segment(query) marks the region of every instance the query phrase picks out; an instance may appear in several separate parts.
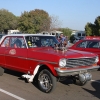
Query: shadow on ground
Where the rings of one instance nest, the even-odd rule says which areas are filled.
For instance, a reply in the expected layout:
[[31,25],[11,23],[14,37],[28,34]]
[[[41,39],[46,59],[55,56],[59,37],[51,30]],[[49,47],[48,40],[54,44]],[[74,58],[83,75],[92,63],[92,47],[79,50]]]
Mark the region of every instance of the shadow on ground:
[[84,88],[83,89],[96,97],[100,99],[100,80],[98,80],[91,83],[92,87],[96,90],[92,91],[94,90],[91,90]]
[[5,69],[4,73],[18,77],[22,77],[20,76],[24,74],[23,73],[11,70],[7,69]]
[[[20,80],[25,81],[25,83],[29,83],[26,78],[23,78],[21,77],[24,73],[19,72],[7,69],[6,68],[4,73],[14,76],[15,76]],[[37,76],[36,76],[33,81],[32,84],[38,89],[39,89],[37,79],[36,80]]]
[[14,76],[15,76],[20,80],[25,81],[25,83],[28,83],[28,81],[24,78],[21,77],[24,73],[19,72],[7,69],[6,68],[4,73]]
[[65,85],[68,85],[69,87],[70,84],[74,84],[72,80],[72,79],[69,78],[67,79],[59,82]]

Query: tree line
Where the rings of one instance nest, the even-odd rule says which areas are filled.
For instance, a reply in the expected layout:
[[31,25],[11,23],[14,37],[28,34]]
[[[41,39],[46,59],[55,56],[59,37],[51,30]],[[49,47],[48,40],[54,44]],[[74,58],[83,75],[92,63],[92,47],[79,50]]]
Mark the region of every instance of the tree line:
[[46,11],[38,9],[32,10],[28,12],[29,11],[23,11],[25,12],[21,13],[21,16],[16,16],[11,12],[7,11],[9,10],[4,9],[0,9],[0,32],[5,33],[8,31],[6,30],[20,30],[20,32],[25,33],[38,33],[44,31],[50,32],[51,31],[56,29],[63,32],[65,36],[66,35],[70,35],[71,33],[71,29],[65,28],[60,28],[61,23],[58,18],[59,17],[52,15],[54,16],[50,16]]
[[89,22],[85,25],[85,31],[87,36],[100,36],[100,16],[99,16],[95,19],[94,23],[95,24],[93,24]]
[[[72,29],[66,28],[60,28],[61,23],[59,22],[61,21],[59,21],[57,16],[50,16],[46,11],[38,9],[32,10],[28,12],[29,11],[23,11],[25,12],[21,13],[21,16],[16,16],[11,12],[7,11],[9,10],[4,9],[0,9],[0,32],[2,32],[2,33],[7,31],[8,30],[13,30],[17,29],[21,31],[23,33],[38,33],[43,31],[47,31],[49,32],[55,29],[56,29],[63,32],[65,36],[66,35],[70,37],[71,33],[72,33]],[[88,22],[85,26],[85,31],[87,36],[94,35],[92,36],[96,35],[94,36],[100,36],[100,16],[99,16],[95,19],[94,24]]]
[[49,15],[46,11],[37,9],[30,11],[29,12],[25,11],[20,15],[22,16],[16,16],[12,13],[5,9],[1,9],[0,12],[0,26],[1,26],[0,28],[0,32],[3,32],[7,30],[19,29],[21,32],[30,33],[35,33],[39,32],[43,30],[45,31],[46,30],[48,31],[50,29],[50,25],[52,21],[50,16]]

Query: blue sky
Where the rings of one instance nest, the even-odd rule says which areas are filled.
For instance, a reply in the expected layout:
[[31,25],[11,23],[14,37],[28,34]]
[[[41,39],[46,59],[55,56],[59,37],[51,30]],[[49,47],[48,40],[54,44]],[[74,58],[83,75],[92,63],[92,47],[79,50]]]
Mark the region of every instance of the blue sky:
[[94,23],[95,19],[99,16],[100,16],[100,0],[0,0],[0,9],[4,8],[5,9],[6,9],[14,14],[14,15],[19,16],[25,11],[28,11],[36,9],[41,9],[47,12],[51,16],[56,16],[58,19],[61,25],[60,26],[65,28],[67,27],[71,29],[78,30],[84,30],[84,28],[87,22],[89,22]]

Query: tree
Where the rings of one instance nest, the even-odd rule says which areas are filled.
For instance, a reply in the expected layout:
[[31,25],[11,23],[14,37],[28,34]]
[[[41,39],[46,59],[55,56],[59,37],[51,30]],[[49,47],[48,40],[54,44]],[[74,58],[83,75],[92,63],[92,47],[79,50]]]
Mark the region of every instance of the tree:
[[86,34],[89,36],[89,35],[96,36],[100,36],[100,16],[99,16],[95,19],[94,24],[90,23],[87,23],[85,27]]
[[98,16],[95,20],[94,25],[95,23],[96,30],[95,28],[96,33],[100,36],[100,16]]
[[57,30],[64,32],[62,33],[66,36],[68,36],[68,38],[71,36],[72,30],[68,28],[60,28]]
[[85,31],[87,36],[93,35],[92,34],[92,23],[87,23],[85,27]]
[[50,17],[51,22],[50,25],[50,30],[54,30],[55,29],[60,28],[61,24],[60,20],[59,20],[58,16],[53,15],[51,16]]
[[29,16],[29,12],[24,11],[24,14],[23,12],[19,18],[18,23],[18,28],[21,32],[26,33],[34,33],[35,31],[35,30],[30,17]]
[[36,9],[29,12],[26,12],[25,10],[24,14],[23,12],[20,18],[19,19],[18,27],[22,32],[33,33],[37,33],[43,31],[48,31],[50,28],[50,18],[48,14],[48,13],[43,10]]
[[5,9],[1,9],[0,12],[0,32],[4,32],[4,30],[12,29],[16,29],[17,27],[17,17],[13,14],[7,10]]

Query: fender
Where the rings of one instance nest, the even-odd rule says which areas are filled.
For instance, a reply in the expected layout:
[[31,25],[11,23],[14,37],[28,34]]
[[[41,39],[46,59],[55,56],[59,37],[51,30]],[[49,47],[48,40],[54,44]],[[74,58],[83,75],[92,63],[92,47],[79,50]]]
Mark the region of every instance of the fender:
[[38,71],[38,70],[40,66],[41,65],[37,65],[34,70],[32,75],[26,74],[22,75],[22,78],[26,78],[28,81],[29,82],[33,82],[33,80]]
[[57,65],[58,64],[50,64],[52,63],[48,64],[50,63],[44,63],[46,62],[42,63],[44,62],[38,64],[40,67],[44,65],[47,66],[48,70],[49,68],[50,70],[54,76],[58,76],[56,71],[55,68]]
[[[22,75],[22,77],[27,79],[29,83],[30,82],[33,82],[33,80],[38,71],[40,67],[44,65],[47,66],[48,70],[49,68],[50,70],[54,76],[57,76],[57,74],[54,68],[55,66],[54,67],[55,64],[52,65],[47,63],[38,63],[38,65],[36,66],[34,70],[31,74],[32,75],[26,74]],[[57,66],[57,65],[56,64],[56,66]]]

